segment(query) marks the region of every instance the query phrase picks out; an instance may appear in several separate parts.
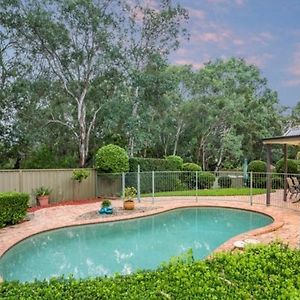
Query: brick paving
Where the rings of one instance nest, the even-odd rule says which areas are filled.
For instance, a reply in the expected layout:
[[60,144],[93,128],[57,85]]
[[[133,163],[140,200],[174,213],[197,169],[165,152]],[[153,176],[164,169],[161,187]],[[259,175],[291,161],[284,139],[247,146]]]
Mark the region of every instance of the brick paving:
[[[250,205],[249,200],[249,196],[203,197],[198,197],[196,202],[196,197],[164,197],[156,198],[153,204],[151,198],[142,199],[141,203],[135,203],[139,210],[128,211],[128,213],[88,219],[82,218],[82,216],[98,210],[100,206],[100,202],[77,205],[72,205],[52,207],[45,208],[34,212],[31,220],[15,225],[0,229],[0,256],[4,254],[8,249],[17,243],[26,238],[37,233],[57,228],[69,226],[121,220],[151,215],[182,207],[201,206],[226,207],[243,209],[260,212],[269,215],[274,219],[273,223],[265,227],[241,234],[229,240],[219,247],[216,251],[231,250],[234,248],[233,242],[240,240],[254,238],[263,243],[267,243],[279,240],[293,247],[299,247],[300,231],[300,211],[289,209],[294,207],[298,209],[299,203],[293,205],[290,201],[287,203],[280,200],[282,193],[279,191],[272,194],[272,199],[271,203],[278,206],[263,206],[265,195],[261,195],[253,196],[253,203],[262,203]],[[122,200],[112,200],[113,207],[122,207]]]

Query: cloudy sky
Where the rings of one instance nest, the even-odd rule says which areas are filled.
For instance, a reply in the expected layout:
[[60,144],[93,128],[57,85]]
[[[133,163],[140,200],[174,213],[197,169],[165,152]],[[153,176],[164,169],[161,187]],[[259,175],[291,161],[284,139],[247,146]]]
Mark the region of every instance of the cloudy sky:
[[261,70],[263,75],[268,79],[270,87],[278,92],[281,104],[291,107],[295,106],[300,100],[300,0],[175,0],[189,10],[190,16],[189,26],[190,41],[184,41],[179,50],[170,57],[171,63],[182,64],[191,64],[196,68],[201,68],[205,62],[218,58],[243,57],[250,63],[257,65]]

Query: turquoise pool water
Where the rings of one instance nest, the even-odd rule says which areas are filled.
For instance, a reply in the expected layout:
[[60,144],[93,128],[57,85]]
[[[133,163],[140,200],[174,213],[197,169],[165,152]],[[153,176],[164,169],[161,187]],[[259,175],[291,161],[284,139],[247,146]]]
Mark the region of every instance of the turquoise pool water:
[[196,259],[202,259],[208,255],[225,241],[238,234],[273,223],[273,219],[262,214],[241,210],[222,208],[184,208],[153,216],[127,221],[123,221],[72,227],[55,230],[33,236],[19,243],[9,250],[0,260],[0,275],[6,280],[32,281],[36,279],[42,280],[57,276],[73,274],[75,278],[82,278],[107,275],[117,272],[127,274],[139,269],[154,269],[162,263],[168,261],[172,256],[176,256],[191,248]]

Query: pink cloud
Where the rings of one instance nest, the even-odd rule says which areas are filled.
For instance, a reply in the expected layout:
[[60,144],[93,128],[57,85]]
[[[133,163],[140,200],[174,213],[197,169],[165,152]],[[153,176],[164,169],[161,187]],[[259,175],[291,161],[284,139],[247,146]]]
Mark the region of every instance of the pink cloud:
[[219,32],[207,32],[201,33],[196,36],[193,35],[192,38],[200,42],[206,42],[215,43],[219,43],[224,41],[227,40],[232,37],[232,34],[230,30],[221,30],[221,28]]
[[246,56],[245,59],[248,63],[253,64],[260,68],[263,67],[264,67],[268,60],[269,60],[274,57],[273,56],[273,55],[269,53],[265,53],[258,55]]
[[203,20],[205,19],[205,15],[206,15],[204,11],[199,9],[188,8],[189,13],[190,17],[195,18],[199,20]]
[[207,0],[208,3],[213,4],[224,4],[229,5],[233,4],[238,6],[242,6],[245,5],[246,1],[246,0]]
[[269,32],[261,32],[253,36],[251,40],[255,42],[262,43],[262,44],[266,44],[271,41],[275,39],[274,35],[273,35]]
[[293,62],[292,66],[289,67],[288,70],[290,74],[296,77],[299,77],[300,80],[300,44],[298,44],[296,48],[296,50],[294,54],[293,55]]
[[283,84],[285,86],[291,87],[295,87],[300,86],[300,78],[296,79],[293,79],[284,81]]

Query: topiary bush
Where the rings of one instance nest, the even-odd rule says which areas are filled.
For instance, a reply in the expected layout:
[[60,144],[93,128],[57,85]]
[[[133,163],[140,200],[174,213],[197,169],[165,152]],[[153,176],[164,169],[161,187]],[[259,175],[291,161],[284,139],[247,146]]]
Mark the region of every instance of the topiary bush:
[[230,188],[232,183],[232,179],[228,176],[222,176],[218,178],[218,185],[222,188]]
[[131,157],[133,158],[129,158],[129,171],[132,172],[137,172],[138,168],[138,164],[140,167],[141,172],[156,171],[176,171],[176,166],[174,166],[174,162],[170,160],[165,159],[147,158]]
[[171,155],[166,157],[166,160],[170,163],[172,171],[178,171],[182,170],[183,166],[183,159],[179,156],[173,155]]
[[117,145],[110,144],[105,146],[104,146],[98,150],[95,157],[96,167],[99,172],[108,173],[116,173],[127,172],[129,169],[129,159],[127,154],[125,150]]
[[209,172],[200,172],[198,175],[198,185],[199,189],[208,189],[212,188],[213,185],[216,179],[215,175],[213,173]]
[[185,171],[202,171],[201,165],[200,167],[198,164],[192,163],[184,163],[182,167],[182,170]]
[[0,193],[0,228],[6,226],[6,225],[15,224],[19,222],[24,219],[27,210],[29,199],[29,195],[25,193],[11,192],[3,192],[5,193]]
[[265,173],[267,169],[267,165],[266,162],[259,160],[253,160],[255,161],[251,161],[248,166],[248,172],[254,172],[261,173]]
[[[298,172],[298,167],[297,163],[293,160],[289,159],[287,161],[288,173],[295,174],[299,173]],[[284,173],[284,159],[280,159],[276,164],[276,172],[279,173]]]

